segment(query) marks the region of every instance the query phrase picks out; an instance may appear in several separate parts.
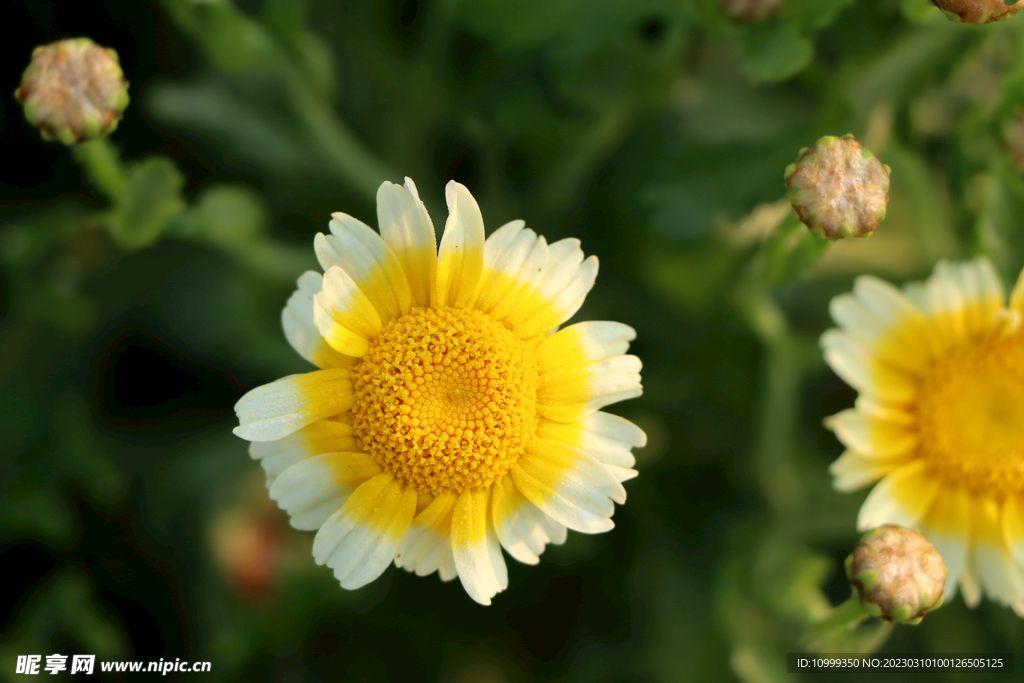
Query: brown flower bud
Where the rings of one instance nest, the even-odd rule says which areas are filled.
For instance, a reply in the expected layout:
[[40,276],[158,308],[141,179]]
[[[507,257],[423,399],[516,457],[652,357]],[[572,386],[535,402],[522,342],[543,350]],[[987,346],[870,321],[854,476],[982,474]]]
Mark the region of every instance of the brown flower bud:
[[58,41],[35,49],[30,64],[23,74],[21,83],[14,95],[23,105],[26,119],[39,130],[45,140],[58,140],[68,146],[106,135],[115,129],[128,103],[128,84],[124,77],[116,51],[98,45],[88,38],[78,38]]
[[1003,136],[1006,153],[1012,167],[1019,172],[1024,172],[1024,108],[1017,108],[1004,124],[1003,129]]
[[1024,7],[1024,0],[1009,3],[1005,0],[932,0],[932,3],[946,14],[951,20],[965,23],[980,24],[1008,19]]
[[941,605],[947,573],[946,565],[933,544],[917,531],[895,525],[887,524],[868,531],[861,539],[846,561],[847,576],[860,597],[862,606],[871,614],[889,621],[914,624],[919,623],[925,614]]
[[730,17],[738,21],[749,22],[763,21],[777,15],[781,7],[781,0],[718,0],[720,6]]
[[870,151],[860,145],[851,135],[842,137],[824,136],[810,147],[802,149],[798,160],[786,168],[785,175],[788,196],[799,218],[816,235],[834,240],[850,236],[861,237],[869,235],[885,217],[890,185],[889,168],[881,163]]

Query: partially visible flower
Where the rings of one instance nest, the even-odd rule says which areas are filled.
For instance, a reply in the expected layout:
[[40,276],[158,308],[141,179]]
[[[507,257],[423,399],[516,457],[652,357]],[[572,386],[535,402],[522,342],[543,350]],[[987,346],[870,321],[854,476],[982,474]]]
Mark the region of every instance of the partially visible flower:
[[841,137],[823,136],[812,147],[801,149],[799,159],[787,167],[784,174],[788,196],[799,218],[817,236],[835,240],[845,237],[863,237],[869,235],[885,217],[890,185],[889,168],[884,165],[850,135]]
[[856,591],[865,610],[874,616],[895,622],[916,624],[930,611],[942,605],[947,569],[935,547],[919,531],[889,524],[867,531],[846,561],[847,576]]
[[982,593],[1024,615],[1024,324],[1024,272],[1020,277],[1007,305],[1002,283],[987,258],[959,264],[940,262],[927,282],[907,284],[902,291],[872,276],[858,277],[852,293],[833,298],[830,311],[839,328],[826,331],[821,340],[827,362],[839,376],[860,392],[854,408],[835,414],[827,422],[847,449],[830,467],[836,489],[849,492],[881,479],[859,510],[858,527],[864,530],[888,523],[920,529],[937,548],[949,570],[945,593],[948,599],[960,584],[967,605],[976,606]]
[[479,206],[465,187],[451,181],[446,188],[449,215],[438,251],[433,227],[411,179],[402,187],[384,182],[377,195],[380,234],[348,215],[334,213],[330,236],[317,235],[313,246],[326,275],[307,271],[282,314],[285,335],[297,351],[322,370],[288,377],[250,391],[235,405],[240,422],[234,433],[253,442],[250,452],[265,468],[271,497],[289,513],[294,528],[317,531],[312,550],[317,563],[330,565],[343,588],[356,589],[377,578],[391,562],[421,576],[438,571],[443,581],[459,577],[470,597],[484,605],[508,584],[502,548],[519,561],[534,565],[548,543],[564,543],[568,528],[590,534],[611,530],[614,506],[627,498],[622,483],[636,475],[631,448],[645,444],[645,434],[633,424],[599,408],[641,394],[639,358],[624,354],[635,334],[629,326],[612,322],[583,322],[555,331],[580,308],[597,275],[597,258],[584,258],[578,239],[566,239],[550,244],[516,220],[486,238]]
[[68,146],[107,135],[115,129],[128,103],[128,84],[124,77],[117,54],[114,50],[102,47],[86,37],[58,41],[35,49],[30,64],[23,74],[21,83],[14,95],[23,105],[26,119],[39,130],[45,140],[58,140]]
[[739,21],[759,22],[776,16],[781,8],[782,0],[718,0],[720,7],[731,17]]
[[1024,7],[1024,0],[1009,3],[1005,0],[932,0],[933,4],[945,13],[950,19],[964,23],[981,24],[1008,19]]
[[215,517],[210,528],[210,539],[214,560],[226,583],[241,596],[254,601],[264,600],[274,594],[280,583],[285,528],[283,520],[260,482],[257,490],[248,479],[242,488],[238,502]]

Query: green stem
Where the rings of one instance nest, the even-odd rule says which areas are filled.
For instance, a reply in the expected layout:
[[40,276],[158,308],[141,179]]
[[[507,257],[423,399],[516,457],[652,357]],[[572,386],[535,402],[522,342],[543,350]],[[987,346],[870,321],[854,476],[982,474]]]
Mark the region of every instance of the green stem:
[[787,333],[767,345],[763,381],[757,445],[755,455],[754,468],[769,506],[776,514],[800,508],[804,497],[803,485],[793,462],[795,427],[799,411],[800,384],[803,376],[803,364],[799,356],[803,350]]
[[334,111],[311,93],[298,74],[288,72],[284,78],[295,113],[305,125],[318,147],[323,150],[326,159],[341,181],[358,191],[364,199],[375,204],[378,187],[386,180],[397,181],[401,178],[372,153],[341,120]]
[[811,625],[806,631],[803,642],[807,644],[833,633],[848,629],[870,616],[864,609],[857,595],[852,595],[849,599],[837,607],[825,618]]
[[78,164],[82,167],[89,182],[114,204],[120,197],[127,183],[127,175],[119,151],[106,136],[95,140],[77,145],[72,149],[73,156]]
[[622,140],[632,121],[632,113],[627,105],[620,103],[610,107],[592,127],[587,131],[574,151],[568,155],[549,177],[549,181],[545,183],[541,200],[548,213],[557,213],[563,207],[574,201],[579,190],[583,183],[596,168],[615,148]]
[[763,242],[752,257],[735,290],[735,301],[747,323],[765,347],[765,362],[762,379],[758,439],[754,460],[754,468],[769,505],[776,514],[790,512],[802,506],[804,494],[801,478],[794,462],[796,424],[798,419],[801,382],[808,368],[806,344],[791,331],[786,315],[773,296],[773,287],[798,277],[818,261],[829,243],[814,236],[791,214],[778,225],[774,234]]

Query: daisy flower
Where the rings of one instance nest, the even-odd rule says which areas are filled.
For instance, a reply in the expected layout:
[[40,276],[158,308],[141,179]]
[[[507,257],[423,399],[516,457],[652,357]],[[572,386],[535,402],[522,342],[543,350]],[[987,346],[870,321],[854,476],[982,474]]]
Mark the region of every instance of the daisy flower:
[[875,277],[858,277],[852,292],[832,299],[830,313],[840,328],[827,331],[821,339],[827,361],[839,376],[860,392],[854,407],[836,414],[826,422],[847,449],[830,467],[836,489],[848,492],[879,480],[861,507],[857,524],[861,531],[887,523],[919,528],[940,552],[949,570],[945,592],[951,598],[959,583],[968,606],[976,606],[982,593],[1024,615],[1024,287],[1023,272],[1007,304],[1004,288],[988,259],[981,258],[961,264],[939,263],[928,281],[906,285],[902,291]]
[[379,234],[349,215],[334,213],[329,235],[317,234],[313,246],[324,273],[305,272],[282,314],[285,335],[298,353],[321,369],[284,378],[248,392],[237,404],[237,435],[252,442],[250,452],[266,470],[271,497],[290,515],[292,527],[317,531],[312,550],[316,563],[329,565],[343,588],[356,589],[379,577],[390,563],[422,576],[437,571],[443,581],[458,576],[470,597],[484,605],[508,584],[502,548],[521,563],[535,564],[548,543],[563,544],[568,528],[589,534],[611,530],[614,504],[627,498],[622,482],[636,476],[631,448],[645,445],[645,434],[628,420],[600,411],[603,406],[641,395],[639,358],[624,354],[636,332],[616,322],[584,322],[556,330],[580,308],[597,275],[597,258],[585,258],[576,238],[549,243],[516,220],[486,238],[480,209],[466,187],[451,181],[445,189],[449,215],[438,250],[432,224],[411,179],[403,187],[385,182],[377,192]]

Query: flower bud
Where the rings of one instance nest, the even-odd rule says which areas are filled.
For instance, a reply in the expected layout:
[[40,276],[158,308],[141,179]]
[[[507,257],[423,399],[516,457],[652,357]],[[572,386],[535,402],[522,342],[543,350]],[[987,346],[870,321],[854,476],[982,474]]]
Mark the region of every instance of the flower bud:
[[933,4],[941,10],[951,20],[965,23],[980,24],[1008,19],[1024,7],[1024,0],[1009,3],[1005,0],[932,0]]
[[1003,128],[1003,136],[1005,151],[1012,167],[1019,172],[1024,172],[1024,108],[1017,108],[1005,122]]
[[869,531],[862,537],[845,563],[848,578],[858,594],[865,610],[872,615],[894,622],[917,624],[924,615],[942,604],[944,587],[947,575],[947,567],[935,547],[918,531],[887,523]]
[[128,103],[128,84],[124,77],[117,54],[114,50],[102,47],[87,38],[74,38],[35,48],[30,64],[23,74],[21,83],[14,95],[23,105],[26,119],[41,132],[45,140],[58,140],[67,146],[106,135],[115,129]]
[[718,0],[720,6],[733,19],[744,22],[756,22],[763,21],[777,15],[781,7],[781,0]]
[[870,151],[860,145],[851,135],[842,137],[824,136],[810,147],[802,149],[798,160],[786,168],[785,175],[788,196],[799,218],[816,235],[834,240],[850,236],[861,237],[869,235],[885,217],[890,185],[889,168],[881,163]]

